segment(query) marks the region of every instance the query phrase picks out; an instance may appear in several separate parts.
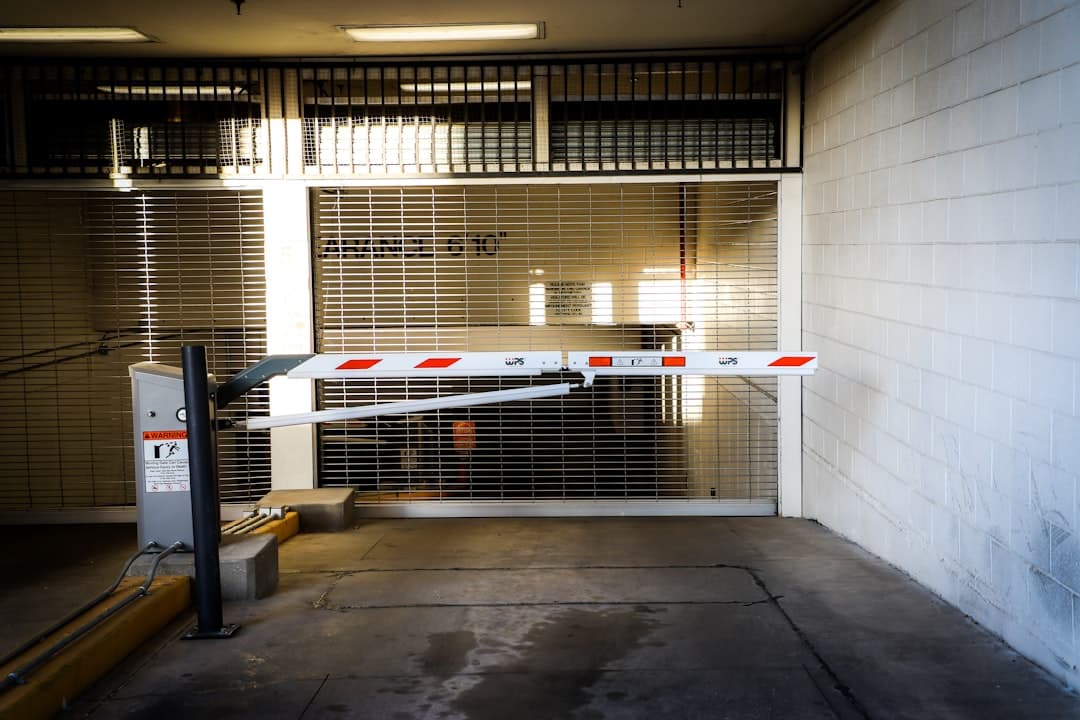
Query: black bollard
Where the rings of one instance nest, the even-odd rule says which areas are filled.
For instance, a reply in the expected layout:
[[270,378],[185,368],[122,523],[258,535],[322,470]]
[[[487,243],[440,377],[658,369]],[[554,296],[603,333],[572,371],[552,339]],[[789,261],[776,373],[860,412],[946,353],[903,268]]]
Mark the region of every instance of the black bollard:
[[197,626],[185,635],[185,639],[227,638],[239,628],[235,625],[224,625],[223,620],[219,557],[220,535],[220,516],[210,399],[208,386],[205,347],[184,345],[182,349],[182,365],[189,457],[189,466],[195,565],[194,595],[197,617]]

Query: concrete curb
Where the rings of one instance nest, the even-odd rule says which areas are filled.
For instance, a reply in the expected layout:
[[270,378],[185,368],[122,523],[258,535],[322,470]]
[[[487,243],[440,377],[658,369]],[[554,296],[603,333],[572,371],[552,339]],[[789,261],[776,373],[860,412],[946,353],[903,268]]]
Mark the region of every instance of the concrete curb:
[[[154,634],[158,632],[191,604],[190,578],[182,576],[159,576],[153,582],[150,593],[110,618],[27,677],[26,684],[13,687],[0,694],[0,717],[32,720],[51,717],[66,707],[68,703]],[[142,578],[129,578],[105,601],[62,628],[32,649],[0,669],[4,676],[26,663],[43,650],[74,632],[77,628],[105,612],[126,598],[142,584]]]
[[277,536],[279,546],[290,538],[299,533],[300,527],[300,517],[298,512],[294,511],[289,511],[283,518],[272,521],[254,530],[249,534],[260,534],[271,533]]

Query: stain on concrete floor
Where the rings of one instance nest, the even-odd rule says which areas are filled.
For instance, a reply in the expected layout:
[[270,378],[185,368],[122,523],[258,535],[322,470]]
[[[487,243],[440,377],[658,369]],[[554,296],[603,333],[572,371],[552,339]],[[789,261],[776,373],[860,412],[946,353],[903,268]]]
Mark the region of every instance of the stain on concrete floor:
[[[607,666],[633,653],[655,625],[655,619],[634,610],[588,610],[575,608],[561,611],[530,629],[521,645],[519,658],[508,665],[485,667],[481,680],[451,701],[450,706],[470,720],[501,720],[507,717],[507,702],[512,701],[516,720],[542,720],[567,717],[588,705],[593,698],[589,690],[602,676]],[[586,711],[575,716],[583,719],[603,717],[599,714]]]
[[466,669],[468,660],[468,653],[477,647],[477,642],[474,632],[462,631],[434,633],[428,636],[429,645],[421,659],[421,667],[424,674],[440,681],[444,681]]

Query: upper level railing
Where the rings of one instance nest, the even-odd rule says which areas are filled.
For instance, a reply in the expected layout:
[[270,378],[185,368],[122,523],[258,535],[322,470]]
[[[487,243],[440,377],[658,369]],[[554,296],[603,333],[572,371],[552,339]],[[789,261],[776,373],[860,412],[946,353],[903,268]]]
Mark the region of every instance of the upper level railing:
[[346,62],[146,63],[119,61],[16,63],[0,66],[0,174],[10,177],[202,178],[244,176],[335,178],[378,176],[597,174],[611,172],[732,171],[799,167],[797,63],[784,57],[714,57],[536,61],[393,63]]

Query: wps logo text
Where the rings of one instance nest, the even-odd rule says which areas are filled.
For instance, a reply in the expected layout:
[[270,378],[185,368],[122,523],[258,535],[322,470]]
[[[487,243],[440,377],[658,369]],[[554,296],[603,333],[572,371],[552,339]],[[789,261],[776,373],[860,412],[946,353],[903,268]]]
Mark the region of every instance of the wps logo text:
[[505,365],[510,367],[517,366],[525,366],[525,359],[522,357],[506,357],[504,360]]
[[734,366],[738,364],[738,357],[720,357],[718,360],[718,365],[723,366]]

